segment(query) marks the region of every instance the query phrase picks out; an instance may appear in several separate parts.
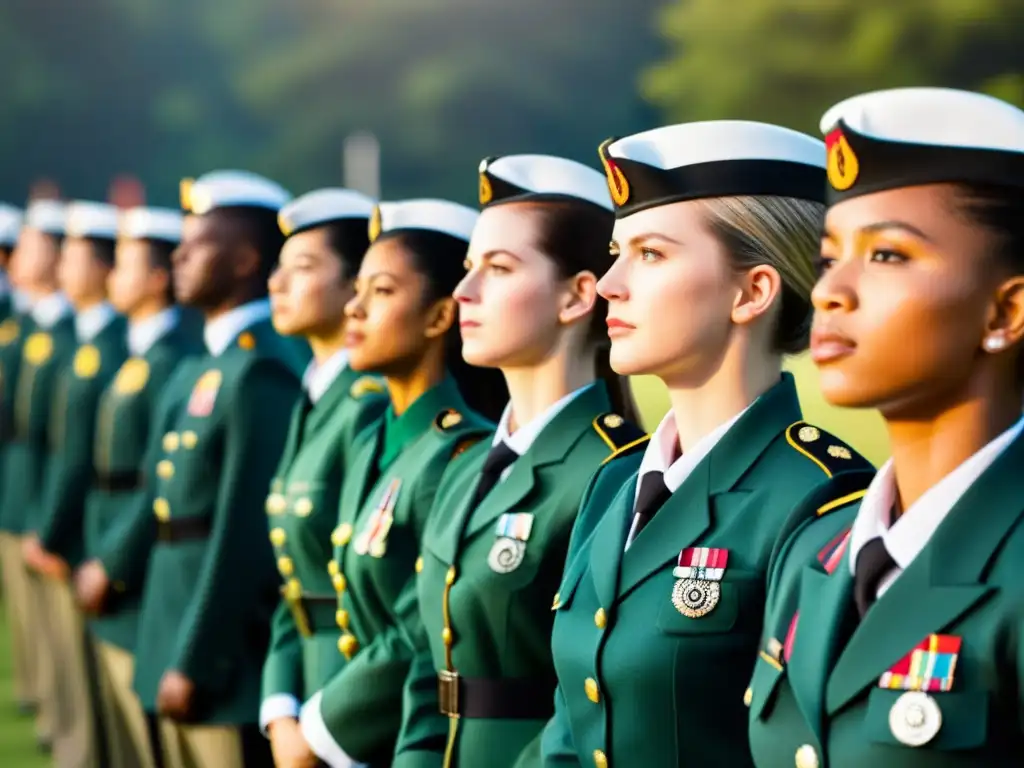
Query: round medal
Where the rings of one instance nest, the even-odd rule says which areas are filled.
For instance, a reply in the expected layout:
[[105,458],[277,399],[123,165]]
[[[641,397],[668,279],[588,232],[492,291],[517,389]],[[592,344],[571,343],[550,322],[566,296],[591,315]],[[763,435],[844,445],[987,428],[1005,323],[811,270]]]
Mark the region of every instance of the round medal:
[[940,707],[933,697],[921,691],[908,691],[900,696],[890,709],[889,718],[890,729],[894,737],[903,744],[913,747],[920,747],[931,741],[938,733],[942,725],[942,715]]
[[497,573],[507,574],[517,569],[522,563],[525,556],[526,547],[524,542],[506,537],[499,537],[493,544],[488,557],[488,564],[493,571]]
[[721,592],[719,582],[694,579],[681,579],[676,582],[672,591],[672,603],[680,613],[689,618],[700,618],[711,612],[716,606],[719,601]]

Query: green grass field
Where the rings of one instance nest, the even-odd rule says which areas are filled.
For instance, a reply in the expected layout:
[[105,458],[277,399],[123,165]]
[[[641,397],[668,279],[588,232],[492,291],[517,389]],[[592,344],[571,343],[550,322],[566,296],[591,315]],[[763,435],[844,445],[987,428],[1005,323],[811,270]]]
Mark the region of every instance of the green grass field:
[[19,716],[13,697],[11,661],[9,651],[9,635],[6,624],[6,612],[0,609],[0,765],[4,768],[46,768],[52,765],[50,758],[40,753],[36,747],[32,718]]

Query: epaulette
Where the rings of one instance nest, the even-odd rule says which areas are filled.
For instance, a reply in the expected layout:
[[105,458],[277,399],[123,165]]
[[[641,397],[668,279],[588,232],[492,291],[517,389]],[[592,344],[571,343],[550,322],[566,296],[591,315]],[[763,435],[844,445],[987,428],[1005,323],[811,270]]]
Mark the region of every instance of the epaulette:
[[861,499],[865,494],[873,476],[873,471],[862,466],[858,466],[854,471],[846,471],[833,478],[827,488],[828,494],[827,498],[822,498],[820,503],[816,510],[817,516],[822,516]]
[[360,378],[353,383],[350,389],[350,396],[354,398],[360,398],[368,394],[385,392],[384,385],[378,380],[371,376],[366,376]]
[[840,439],[813,425],[801,421],[793,424],[786,431],[787,442],[797,451],[811,460],[830,478],[839,473],[854,470],[873,469],[872,465],[852,448]]
[[454,409],[446,409],[438,414],[435,418],[434,423],[434,427],[440,431],[444,432],[460,424],[463,420],[463,415]]
[[607,413],[597,416],[591,424],[596,432],[612,451],[612,455],[608,457],[606,461],[644,442],[648,437],[641,428],[616,413]]

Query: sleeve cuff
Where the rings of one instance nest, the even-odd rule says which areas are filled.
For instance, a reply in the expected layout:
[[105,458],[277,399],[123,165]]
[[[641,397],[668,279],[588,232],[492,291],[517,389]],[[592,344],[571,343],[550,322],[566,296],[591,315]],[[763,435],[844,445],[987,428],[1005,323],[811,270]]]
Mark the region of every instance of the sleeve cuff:
[[259,727],[264,736],[267,736],[267,729],[270,723],[280,718],[299,718],[301,705],[298,699],[294,696],[282,693],[268,696],[261,704],[259,715]]
[[346,754],[339,744],[335,741],[322,717],[321,708],[322,691],[318,691],[302,706],[300,714],[300,725],[303,736],[312,751],[331,768],[359,768],[362,764],[356,762]]

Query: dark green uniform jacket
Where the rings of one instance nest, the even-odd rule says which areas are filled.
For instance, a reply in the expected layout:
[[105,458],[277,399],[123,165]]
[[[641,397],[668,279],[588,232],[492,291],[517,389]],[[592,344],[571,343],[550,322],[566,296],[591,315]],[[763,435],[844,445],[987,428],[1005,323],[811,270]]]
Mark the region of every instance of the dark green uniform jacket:
[[93,480],[93,451],[99,398],[127,356],[126,327],[124,319],[115,315],[91,342],[79,344],[70,365],[64,368],[57,383],[52,409],[50,433],[50,454],[45,482],[46,488],[35,524],[43,548],[60,556],[74,568],[81,560],[84,551],[83,530],[85,499]]
[[152,487],[152,509],[158,525],[158,542],[152,552],[147,573],[137,639],[134,687],[145,710],[153,712],[161,678],[167,670],[178,670],[197,685],[192,715],[201,724],[255,724],[260,702],[260,673],[267,649],[271,613],[277,601],[277,578],[262,509],[266,492],[283,448],[290,415],[300,389],[292,351],[263,319],[242,332],[220,356],[204,356],[183,367],[189,378],[173,385],[172,400],[180,398],[179,384],[187,383],[190,391],[185,406],[168,409],[163,423],[151,438],[160,443]]
[[[738,768],[752,763],[743,734],[747,717],[743,699],[762,626],[767,569],[776,538],[796,519],[815,515],[819,506],[807,506],[808,496],[838,498],[849,491],[841,472],[870,466],[841,442],[803,422],[792,378],[788,376],[753,403],[695,468],[624,552],[632,517],[642,451],[612,461],[603,467],[588,490],[573,535],[565,572],[554,606],[553,652],[558,679],[554,715],[542,738],[542,763],[547,766],[583,765],[656,768],[687,765]],[[675,571],[682,552],[691,548],[726,550],[728,561],[722,576],[689,575],[696,589],[719,597],[703,604]],[[866,487],[871,473],[863,472],[860,488]]]
[[[102,616],[91,621],[91,630],[100,638],[126,650],[134,649],[142,587],[140,575],[145,569],[136,565],[134,579],[115,566],[119,558],[134,557],[145,563],[150,551],[143,544],[142,551],[127,551],[121,548],[120,538],[132,515],[146,500],[144,460],[149,440],[158,418],[157,408],[161,394],[183,358],[198,356],[202,351],[201,340],[192,330],[179,323],[158,340],[141,356],[127,358],[103,394],[99,404],[93,455],[94,483],[86,498],[85,527],[85,558],[99,558],[108,572],[117,571]],[[147,513],[147,523],[152,520],[151,508]]]
[[[553,614],[549,607],[562,575],[569,538],[583,492],[597,468],[619,448],[643,437],[643,430],[609,411],[610,404],[604,384],[596,384],[579,393],[545,426],[524,454],[515,460],[507,476],[473,509],[471,505],[492,440],[483,440],[450,466],[439,488],[424,539],[417,581],[420,612],[426,633],[406,684],[403,726],[393,766],[512,766],[529,743],[538,737],[550,715],[555,676],[550,647]],[[451,669],[459,674],[459,681],[444,684],[459,687],[457,719],[446,717],[439,709],[438,672]],[[483,700],[471,686],[482,678],[488,689]]]
[[466,448],[485,437],[494,426],[469,410],[450,377],[425,393],[398,418],[390,408],[380,424],[362,434],[350,456],[341,496],[338,526],[332,536],[336,547],[329,568],[337,596],[338,622],[337,649],[344,663],[334,676],[302,709],[302,730],[314,752],[330,763],[341,751],[361,763],[388,765],[401,724],[402,690],[412,656],[412,638],[421,632],[413,575],[426,520],[445,469]]
[[[0,484],[3,480],[3,470],[2,466],[8,445],[13,439],[13,414],[16,388],[25,338],[32,333],[34,326],[30,314],[13,314],[0,322]],[[4,530],[4,514],[0,509],[0,530]]]
[[266,501],[271,540],[283,581],[282,596],[273,618],[271,647],[263,668],[261,727],[281,716],[298,716],[300,704],[322,687],[344,661],[337,649],[336,599],[327,567],[333,556],[331,534],[337,523],[344,456],[350,451],[357,435],[382,415],[389,401],[382,381],[344,367],[313,406],[306,397],[295,407],[285,449]]
[[[853,582],[844,530],[851,526],[858,510],[853,505],[799,530],[780,553],[773,568],[765,626],[765,642],[774,650],[781,639],[783,653],[759,653],[750,687],[750,742],[756,765],[810,768],[940,768],[1024,765],[1024,478],[1024,437],[1018,436],[953,506],[925,546],[860,620],[854,604]],[[929,655],[931,635],[945,636],[934,648],[943,654],[960,641],[949,690],[914,691],[922,682],[904,678],[909,690],[883,687],[882,675],[900,668],[920,645],[916,670],[939,684],[952,659]]]
[[0,508],[3,529],[18,534],[31,530],[41,517],[49,453],[49,432],[55,389],[61,372],[69,365],[76,346],[73,314],[68,313],[48,329],[37,328],[25,339],[15,392],[12,441],[8,446],[3,466],[4,476],[0,489],[3,498]]

